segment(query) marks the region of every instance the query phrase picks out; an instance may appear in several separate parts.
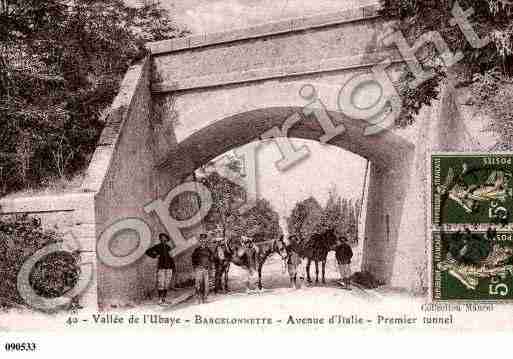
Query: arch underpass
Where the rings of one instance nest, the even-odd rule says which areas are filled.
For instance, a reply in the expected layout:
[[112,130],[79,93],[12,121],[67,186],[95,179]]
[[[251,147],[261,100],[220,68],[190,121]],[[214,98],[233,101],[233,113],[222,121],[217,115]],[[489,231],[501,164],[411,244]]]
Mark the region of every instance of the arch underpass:
[[[418,263],[425,262],[426,236],[425,199],[422,194],[426,181],[423,164],[426,140],[420,145],[414,141],[427,133],[415,129],[405,135],[386,130],[372,135],[364,135],[369,123],[352,119],[340,112],[339,99],[341,85],[356,75],[369,73],[370,67],[387,57],[391,64],[387,71],[391,79],[398,78],[401,60],[395,52],[385,48],[376,40],[384,25],[373,6],[345,12],[262,25],[252,28],[148,44],[152,56],[129,72],[119,96],[119,109],[126,117],[120,126],[113,115],[102,139],[112,148],[110,167],[106,165],[102,183],[97,184],[97,237],[116,220],[128,217],[138,217],[146,221],[155,233],[166,230],[155,214],[144,210],[145,205],[158,198],[164,198],[169,191],[190,178],[195,169],[225,152],[256,140],[273,128],[282,129],[285,122],[296,116],[286,136],[319,141],[326,132],[319,119],[323,112],[339,131],[326,142],[370,160],[367,209],[362,267],[389,285],[410,288],[419,284]],[[135,264],[124,268],[111,268],[98,261],[98,299],[101,306],[119,302],[138,302],[153,286],[153,263],[143,258]],[[178,281],[190,277],[189,252],[178,254]],[[376,95],[374,88],[360,94],[364,102],[372,103]],[[119,246],[133,246],[134,238],[118,241]],[[110,141],[112,131],[119,134],[115,141]],[[310,97],[304,91],[306,85],[310,91]]]
[[[339,113],[331,112],[330,116],[338,125],[343,124],[345,128],[344,132],[334,138],[329,144],[354,153],[369,160],[371,164],[369,178],[369,184],[363,260],[363,269],[369,271],[382,281],[389,283],[393,275],[394,264],[402,258],[397,258],[397,247],[399,243],[399,233],[404,210],[411,211],[411,206],[404,206],[413,166],[414,154],[414,145],[401,137],[387,131],[375,136],[365,136],[364,131],[367,125],[361,121],[351,120]],[[302,114],[302,107],[273,107],[238,114],[220,120],[196,131],[185,138],[167,152],[164,161],[158,164],[158,176],[166,181],[170,178],[186,179],[198,168],[209,161],[228,151],[259,139],[262,134],[276,126],[281,128],[286,120],[295,114]],[[313,140],[318,140],[324,133],[314,116],[303,116],[302,119],[292,127],[288,133],[289,137]],[[163,183],[159,190],[163,195],[171,189]],[[421,239],[418,247],[424,246]]]
[[[295,119],[286,136],[318,141],[327,133],[318,116],[327,115],[331,124],[340,130],[327,143],[354,153],[370,161],[363,261],[362,266],[390,286],[414,289],[427,283],[428,209],[428,158],[440,139],[459,141],[458,133],[449,138],[436,132],[443,117],[438,114],[438,105],[420,112],[415,125],[403,130],[386,130],[370,135],[364,134],[370,123],[349,118],[339,110],[340,88],[356,75],[369,74],[374,65],[388,59],[387,75],[392,81],[399,77],[403,61],[396,50],[384,47],[379,39],[387,26],[378,15],[376,7],[370,6],[337,13],[287,20],[219,33],[197,35],[149,44],[150,56],[129,69],[108,115],[106,125],[90,164],[79,196],[71,196],[69,201],[57,198],[50,211],[39,200],[37,212],[49,212],[43,221],[51,226],[62,218],[52,213],[66,213],[70,225],[64,229],[73,231],[96,270],[88,289],[84,305],[106,307],[144,301],[155,286],[155,263],[144,256],[127,265],[116,267],[103,262],[96,243],[113,224],[128,218],[139,218],[151,229],[153,241],[158,233],[166,230],[159,218],[145,207],[188,179],[196,168],[225,152],[256,140],[273,128],[281,129],[291,118]],[[125,231],[116,237],[116,253],[130,253],[141,239]],[[178,253],[177,282],[191,278],[190,252]],[[372,103],[377,94],[370,87],[360,94],[364,102]],[[315,89],[315,96],[305,96],[304,86]],[[456,150],[460,144],[455,142],[451,149]],[[277,140],[264,145],[276,145]]]

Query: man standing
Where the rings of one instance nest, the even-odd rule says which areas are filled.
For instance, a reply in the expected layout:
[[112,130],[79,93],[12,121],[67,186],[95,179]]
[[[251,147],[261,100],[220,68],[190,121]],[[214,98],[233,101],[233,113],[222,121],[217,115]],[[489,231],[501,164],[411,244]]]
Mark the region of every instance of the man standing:
[[215,260],[214,256],[208,246],[207,234],[201,233],[199,241],[199,246],[193,251],[191,260],[195,275],[195,285],[196,295],[198,299],[198,303],[206,303],[209,291],[209,271],[214,264]]
[[255,244],[252,238],[243,236],[241,238],[242,254],[239,256],[246,256],[247,262],[247,271],[246,290],[248,294],[252,291],[252,284],[257,282],[258,275],[257,264],[259,254],[259,248]]
[[170,241],[170,237],[164,233],[159,233],[159,239],[160,243],[150,248],[146,251],[146,255],[152,258],[158,258],[157,269],[157,287],[159,299],[159,304],[165,304],[165,301],[168,289],[171,283],[173,274],[175,270],[175,264],[170,254],[172,248],[166,243]]
[[341,281],[344,287],[349,288],[349,283],[351,274],[350,265],[353,254],[352,250],[348,243],[346,238],[342,238],[339,242],[340,243],[335,249],[335,254],[338,265],[339,272],[341,277]]

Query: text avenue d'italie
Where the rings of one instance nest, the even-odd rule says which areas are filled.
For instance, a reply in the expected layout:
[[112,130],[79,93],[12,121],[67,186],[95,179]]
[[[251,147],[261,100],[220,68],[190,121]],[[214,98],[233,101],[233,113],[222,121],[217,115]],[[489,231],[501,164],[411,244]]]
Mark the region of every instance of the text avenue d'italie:
[[494,310],[494,304],[473,305],[445,307],[441,308],[424,304],[421,309],[423,313],[378,313],[365,316],[352,313],[340,313],[323,316],[313,316],[287,315],[283,317],[253,316],[242,317],[232,316],[208,316],[197,314],[190,317],[179,317],[157,314],[142,314],[138,313],[118,314],[93,314],[87,317],[71,316],[66,319],[66,323],[70,326],[77,326],[90,324],[99,325],[116,325],[123,326],[142,325],[173,326],[268,326],[279,325],[292,326],[296,325],[303,326],[322,326],[326,325],[341,326],[408,326],[421,327],[450,326],[454,324],[457,316],[463,312],[473,312],[477,311],[490,312]]

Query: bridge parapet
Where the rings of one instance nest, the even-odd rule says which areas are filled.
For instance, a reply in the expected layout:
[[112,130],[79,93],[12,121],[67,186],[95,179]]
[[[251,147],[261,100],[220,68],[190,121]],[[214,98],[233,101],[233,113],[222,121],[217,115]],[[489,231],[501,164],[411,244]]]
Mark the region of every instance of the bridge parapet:
[[371,66],[387,57],[391,57],[393,61],[400,61],[398,54],[390,51],[380,44],[378,36],[383,33],[386,25],[378,15],[378,6],[368,6],[355,9],[309,17],[288,20],[219,33],[199,35],[147,44],[151,52],[154,64],[152,80],[152,90],[154,94],[203,88],[286,77],[301,76]]
[[255,26],[220,32],[200,34],[181,38],[160,41],[147,44],[153,56],[167,53],[219,44],[252,39],[313,29],[327,26],[353,22],[378,17],[379,6],[375,5],[371,5],[352,9],[306,17],[294,18],[261,24]]

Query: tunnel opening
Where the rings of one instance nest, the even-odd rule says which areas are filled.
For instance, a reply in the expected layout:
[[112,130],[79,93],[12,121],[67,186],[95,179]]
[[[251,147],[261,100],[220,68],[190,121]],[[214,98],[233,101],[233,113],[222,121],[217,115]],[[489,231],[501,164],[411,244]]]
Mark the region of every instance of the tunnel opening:
[[[211,241],[218,242],[230,239],[239,240],[241,236],[249,237],[256,243],[269,241],[284,236],[286,243],[293,234],[307,242],[312,235],[334,227],[337,237],[346,238],[353,251],[350,272],[361,272],[364,261],[365,235],[370,168],[371,163],[368,159],[339,147],[301,138],[290,138],[293,149],[307,149],[306,155],[284,171],[277,165],[283,156],[279,146],[269,141],[255,141],[220,154],[195,169],[183,181],[193,181],[206,185],[211,192],[214,203],[198,227],[184,230],[187,237],[193,237],[205,232]],[[282,261],[277,253],[271,253],[262,269],[262,279],[265,287],[285,287],[289,285]],[[199,195],[192,192],[186,192],[171,201],[169,210],[172,217],[182,220],[191,218],[201,206]],[[330,283],[340,278],[334,251],[329,251],[326,264],[326,278]],[[232,265],[229,276],[231,287],[240,290],[244,287],[245,269]],[[234,214],[244,203],[252,198],[249,191],[256,191],[254,199],[258,205],[249,208],[250,214]],[[306,258],[299,267],[301,279],[306,279]],[[308,208],[303,219],[297,216],[301,208]],[[315,277],[315,266],[311,265],[312,277]]]
[[[272,107],[241,113],[218,120],[192,131],[189,135],[183,138],[165,154],[157,169],[158,192],[162,196],[181,183],[198,180],[198,169],[238,149],[259,146],[273,149],[282,154],[273,160],[283,161],[283,152],[284,142],[291,141],[294,154],[300,153],[304,145],[298,142],[304,141],[336,151],[342,151],[358,158],[366,165],[361,166],[360,186],[356,192],[363,197],[361,215],[359,219],[359,248],[355,257],[354,270],[365,271],[371,274],[381,283],[389,283],[396,263],[399,257],[396,250],[403,210],[413,157],[413,145],[390,131],[386,131],[369,137],[364,134],[365,124],[360,121],[349,119],[337,112],[328,112],[334,124],[344,124],[345,131],[325,144],[320,143],[319,139],[323,134],[323,130],[316,119],[311,116],[303,116],[298,107]],[[281,128],[290,116],[298,113],[302,120],[289,129],[286,137],[279,136],[271,139],[262,138],[262,134],[274,127]],[[184,230],[192,237],[205,230],[203,225]],[[319,171],[313,168],[302,177],[312,179]],[[325,158],[320,158],[318,167],[333,169],[327,163]],[[299,169],[304,159],[299,158],[296,165]],[[185,262],[188,258],[186,252],[182,257]],[[281,196],[277,190],[275,201]],[[243,151],[242,156],[249,154]],[[273,146],[266,145],[272,142]]]

